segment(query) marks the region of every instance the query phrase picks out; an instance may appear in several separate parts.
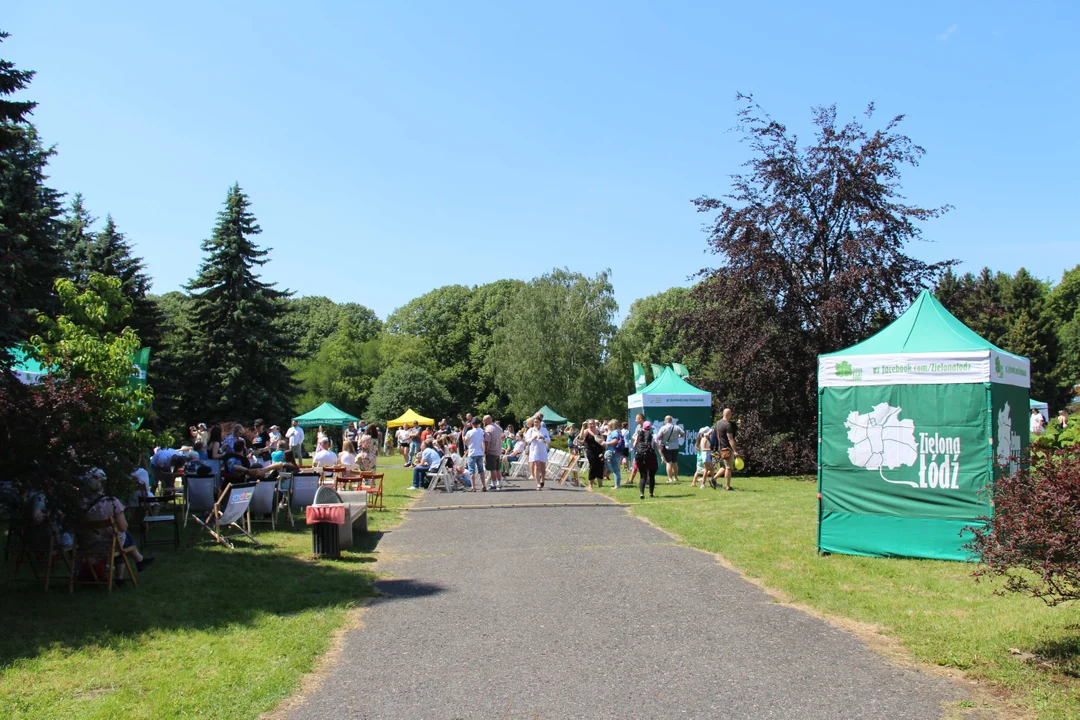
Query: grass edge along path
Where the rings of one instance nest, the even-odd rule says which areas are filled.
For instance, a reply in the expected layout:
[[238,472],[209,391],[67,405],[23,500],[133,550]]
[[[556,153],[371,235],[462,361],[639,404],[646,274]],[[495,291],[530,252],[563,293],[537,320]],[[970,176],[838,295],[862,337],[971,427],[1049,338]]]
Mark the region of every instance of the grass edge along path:
[[357,624],[363,604],[374,594],[378,534],[398,525],[416,494],[409,491],[412,471],[394,466],[394,458],[382,459],[387,511],[369,511],[370,534],[354,552],[344,552],[341,560],[313,560],[310,555],[310,533],[300,514],[295,528],[258,526],[253,533],[266,546],[258,549],[238,541],[236,551],[202,544],[192,548],[193,523],[189,523],[181,550],[151,548],[158,561],[140,579],[140,588],[118,588],[110,598],[102,588],[78,588],[72,596],[57,587],[45,594],[33,583],[0,589],[0,622],[6,631],[0,634],[0,718],[107,718],[208,717],[244,720],[265,714],[301,689],[346,628]]
[[[896,643],[918,663],[963,671],[968,678],[988,683],[991,693],[1016,710],[1030,711],[1042,720],[1063,720],[1080,716],[1080,614],[1074,606],[1047,607],[1040,601],[1019,595],[996,596],[990,583],[977,583],[970,575],[974,565],[931,560],[887,559],[840,555],[820,556],[816,553],[817,485],[808,478],[736,478],[734,492],[691,489],[687,480],[673,485],[658,483],[655,498],[639,502],[636,490],[604,488],[603,493],[631,506],[630,512],[676,537],[680,542],[719,556],[720,561],[775,595],[827,619],[854,622]],[[1032,660],[1010,653],[1014,648],[1036,657]],[[723,612],[723,608],[709,607],[705,598],[703,612]]]

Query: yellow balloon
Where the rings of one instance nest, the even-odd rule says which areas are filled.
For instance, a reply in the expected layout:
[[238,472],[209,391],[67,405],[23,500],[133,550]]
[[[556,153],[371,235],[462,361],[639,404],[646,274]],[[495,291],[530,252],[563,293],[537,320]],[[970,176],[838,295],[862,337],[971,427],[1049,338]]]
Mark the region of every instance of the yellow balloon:
[[735,469],[739,471],[743,471],[745,464],[742,457],[736,457],[734,463]]

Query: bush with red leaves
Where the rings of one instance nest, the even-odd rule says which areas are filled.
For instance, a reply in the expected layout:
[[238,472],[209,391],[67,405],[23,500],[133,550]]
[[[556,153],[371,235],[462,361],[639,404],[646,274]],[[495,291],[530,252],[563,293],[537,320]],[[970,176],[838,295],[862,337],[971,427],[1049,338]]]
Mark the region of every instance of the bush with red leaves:
[[1004,591],[1028,594],[1052,605],[1080,599],[1080,448],[1067,448],[1039,457],[1034,455],[1031,466],[997,479],[993,491],[994,514],[983,527],[974,528],[974,540],[965,546],[982,559],[974,574],[978,578],[999,576],[1005,580]]

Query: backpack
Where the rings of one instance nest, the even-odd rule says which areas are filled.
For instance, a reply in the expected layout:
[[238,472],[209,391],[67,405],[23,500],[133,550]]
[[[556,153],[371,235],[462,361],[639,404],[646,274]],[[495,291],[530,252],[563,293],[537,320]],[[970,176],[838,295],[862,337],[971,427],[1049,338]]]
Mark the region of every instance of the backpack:
[[649,452],[654,452],[653,447],[649,433],[640,428],[635,435],[634,448],[634,452],[637,457],[645,457]]
[[626,450],[626,446],[625,437],[620,433],[617,443],[614,449],[617,454],[623,454]]

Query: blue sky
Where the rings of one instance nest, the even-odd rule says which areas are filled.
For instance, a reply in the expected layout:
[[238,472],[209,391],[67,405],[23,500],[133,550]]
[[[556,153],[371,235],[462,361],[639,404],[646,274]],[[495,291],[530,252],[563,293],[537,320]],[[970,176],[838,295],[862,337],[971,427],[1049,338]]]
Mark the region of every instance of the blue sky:
[[1039,277],[1055,280],[1080,261],[1076,216],[1080,53],[1080,5],[1071,2],[781,3],[675,2],[421,3],[64,3],[41,0],[6,7],[2,28],[11,33],[0,54],[39,74],[23,97],[40,102],[33,121],[59,152],[51,166],[52,185],[66,192],[82,191],[96,216],[111,213],[145,260],[157,293],[176,289],[193,276],[227,189],[236,180],[250,196],[272,256],[263,276],[297,292],[363,303],[382,316],[423,292],[448,283],[479,284],[506,277],[529,279],[557,265],[591,275],[610,267],[622,315],[634,299],[680,284],[701,267],[712,264],[691,198],[723,193],[749,151],[732,132],[736,91],[752,92],[773,116],[807,135],[811,106],[837,102],[842,118],[854,116],[874,100],[880,122],[904,112],[906,132],[929,152],[903,179],[908,198],[927,205],[952,204],[956,209],[928,226],[914,253],[927,260],[958,258],[963,270],[1028,268]]

